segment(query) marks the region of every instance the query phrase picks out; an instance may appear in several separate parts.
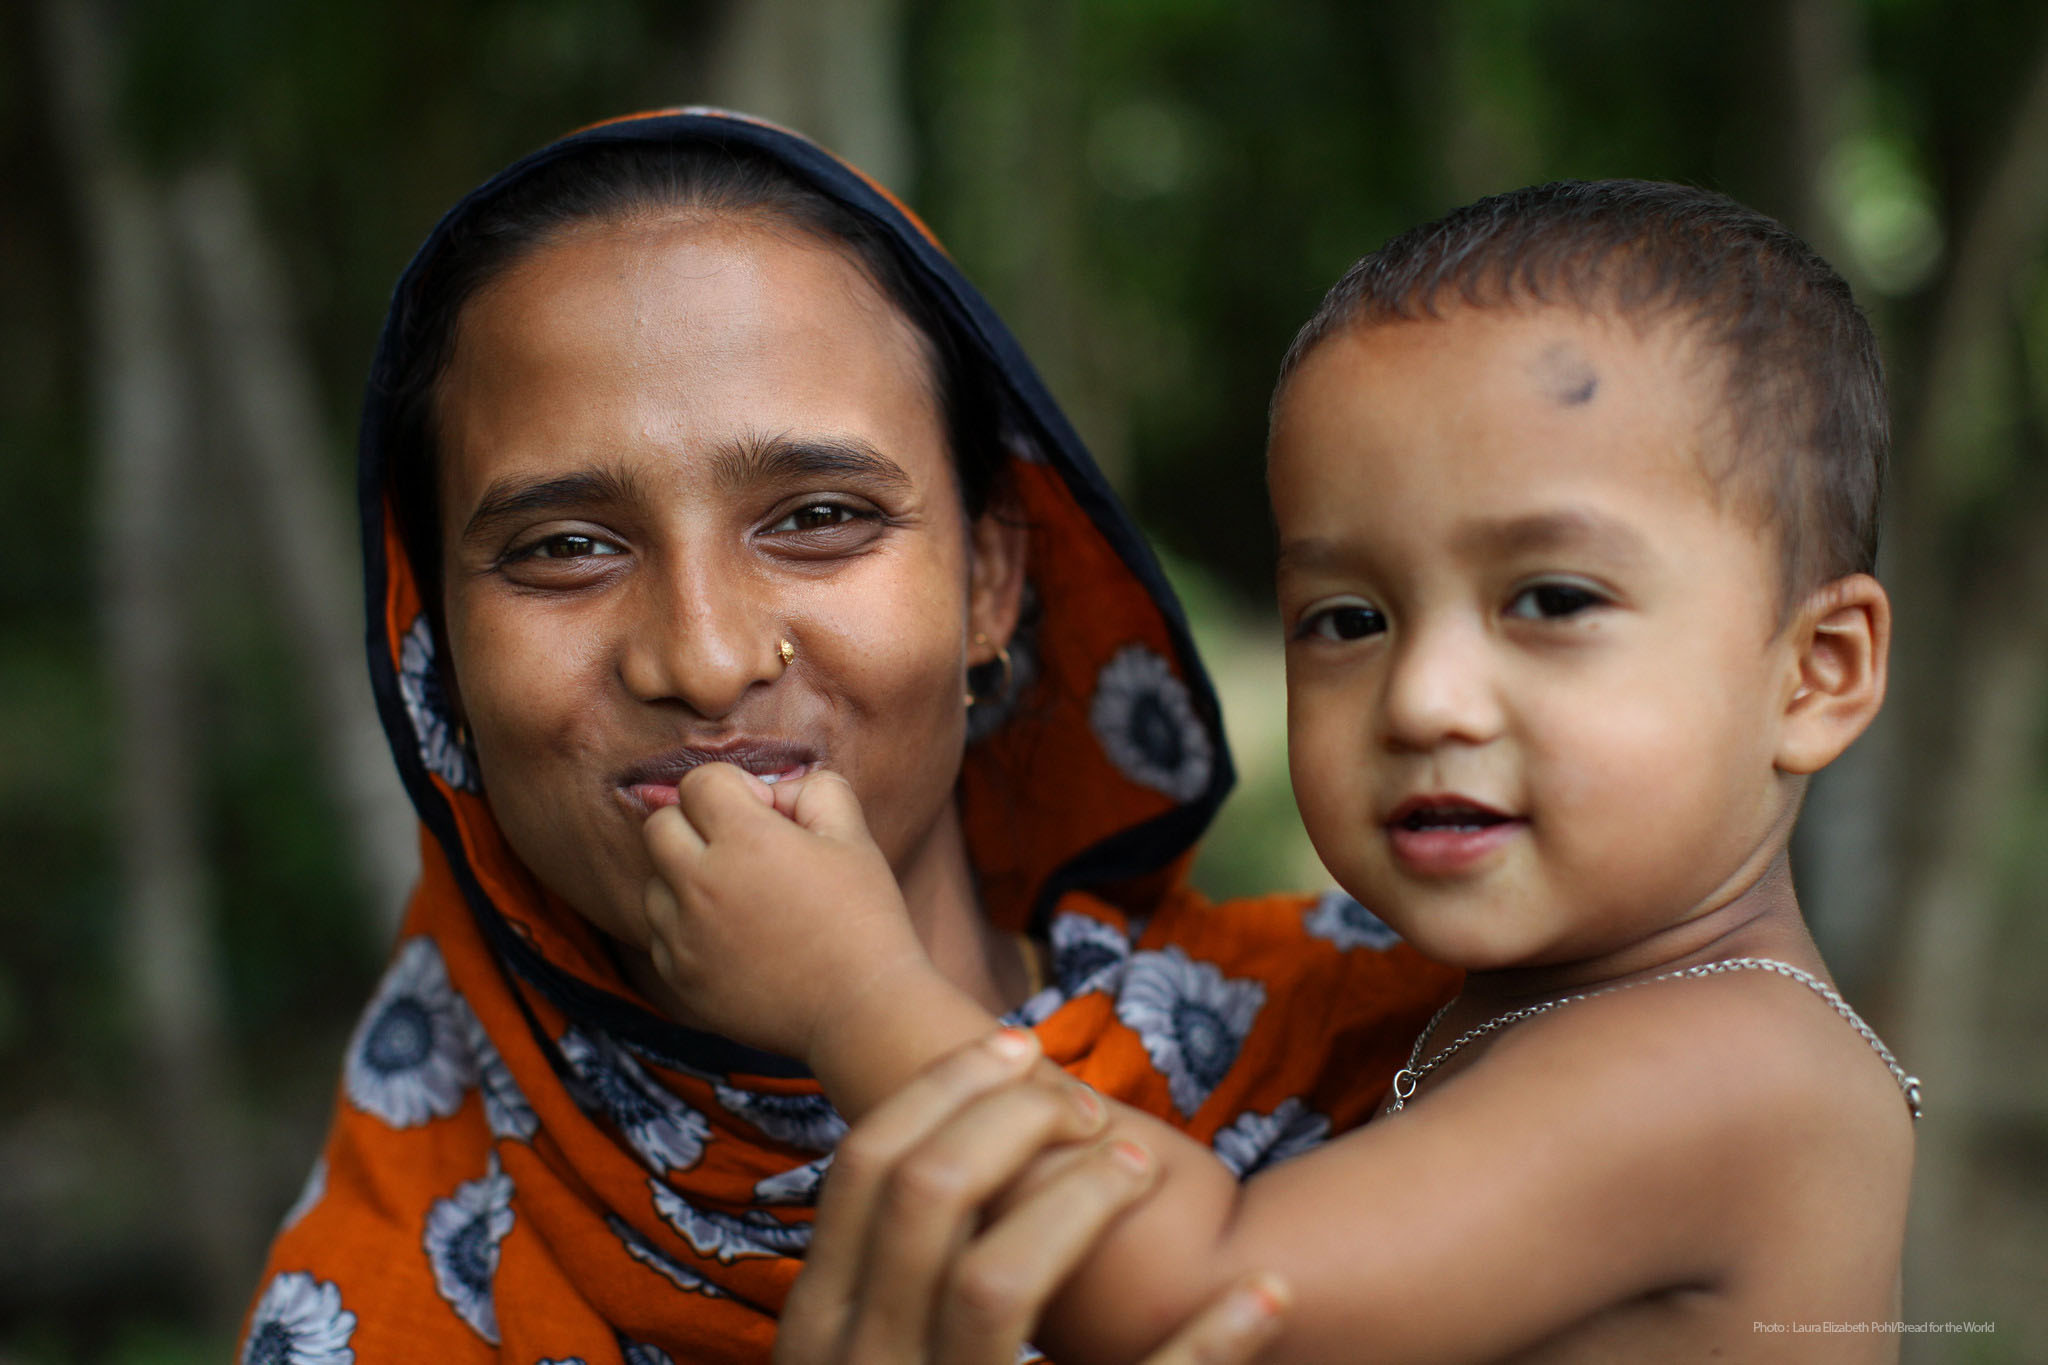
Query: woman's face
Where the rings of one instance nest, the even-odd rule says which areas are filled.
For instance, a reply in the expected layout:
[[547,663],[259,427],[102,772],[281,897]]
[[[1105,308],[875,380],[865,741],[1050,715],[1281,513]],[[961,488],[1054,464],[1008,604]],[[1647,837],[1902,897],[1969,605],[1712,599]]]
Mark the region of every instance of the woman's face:
[[849,257],[823,241],[749,220],[675,216],[586,228],[528,257],[467,304],[437,400],[446,620],[453,679],[494,813],[512,846],[545,886],[615,937],[640,944],[638,905],[648,871],[639,826],[691,765],[721,759],[773,778],[831,767],[853,784],[881,847],[904,878],[951,846],[952,794],[964,744],[964,673],[993,649],[969,646],[979,632],[1000,644],[1013,624],[1021,547],[992,518],[970,525],[961,508],[926,354],[917,334]]

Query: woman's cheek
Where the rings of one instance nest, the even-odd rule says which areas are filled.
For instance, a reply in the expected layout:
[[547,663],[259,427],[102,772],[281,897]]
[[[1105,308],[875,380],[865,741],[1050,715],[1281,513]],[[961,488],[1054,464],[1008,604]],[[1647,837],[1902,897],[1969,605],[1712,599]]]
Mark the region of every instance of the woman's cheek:
[[966,732],[965,661],[960,645],[964,600],[930,602],[919,594],[911,610],[886,617],[868,616],[865,627],[844,637],[849,668],[839,699],[849,723],[848,746],[838,765],[859,796],[872,834],[894,866],[909,856],[950,802],[961,764]]

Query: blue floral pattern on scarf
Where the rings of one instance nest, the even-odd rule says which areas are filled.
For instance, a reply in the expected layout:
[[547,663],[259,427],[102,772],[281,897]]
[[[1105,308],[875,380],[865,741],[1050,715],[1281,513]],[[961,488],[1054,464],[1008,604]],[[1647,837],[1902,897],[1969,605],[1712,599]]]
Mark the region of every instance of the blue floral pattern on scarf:
[[630,1225],[614,1214],[606,1217],[607,1225],[620,1240],[628,1254],[665,1278],[678,1289],[712,1298],[728,1298],[725,1291],[711,1281],[685,1267],[653,1246]]
[[1117,1018],[1140,1036],[1155,1067],[1167,1078],[1171,1102],[1184,1118],[1192,1116],[1228,1072],[1265,1001],[1265,986],[1253,979],[1228,980],[1214,964],[1191,961],[1178,946],[1168,946],[1164,951],[1134,953],[1127,967],[1124,987],[1117,1005]]
[[254,1308],[239,1365],[353,1365],[354,1353],[348,1344],[357,1324],[356,1314],[343,1308],[339,1287],[333,1282],[316,1280],[310,1273],[294,1271],[280,1273],[273,1278]]
[[625,1049],[600,1032],[571,1029],[560,1040],[560,1051],[574,1073],[573,1095],[584,1110],[610,1120],[650,1170],[658,1175],[689,1169],[697,1164],[712,1133],[706,1118],[653,1079]]
[[435,663],[435,644],[427,618],[423,613],[415,618],[401,642],[398,686],[418,747],[419,757],[426,768],[456,789],[473,792],[480,790],[471,756],[458,739]]
[[1289,1097],[1266,1116],[1248,1110],[1216,1134],[1213,1143],[1216,1155],[1240,1180],[1307,1151],[1328,1138],[1331,1126],[1327,1117],[1308,1109],[1299,1097]]
[[1182,802],[1194,800],[1208,788],[1214,765],[1214,747],[1208,731],[1194,713],[1191,695],[1164,657],[1142,645],[1132,644],[1118,651],[1098,673],[1096,690],[1090,705],[1090,725],[1108,757],[1127,778]]
[[406,941],[397,954],[364,1013],[349,1044],[344,1071],[345,1089],[351,1104],[397,1128],[408,1128],[455,1114],[475,1076],[475,1064],[458,1005],[439,951],[431,939],[420,935]]
[[501,1243],[513,1226],[513,1181],[501,1170],[495,1154],[489,1156],[486,1175],[459,1185],[451,1197],[435,1200],[429,1209],[422,1244],[431,1265],[437,1292],[480,1337],[495,1346],[500,1340],[493,1288]]
[[828,1155],[789,1170],[763,1178],[754,1185],[754,1198],[761,1203],[775,1206],[814,1207],[826,1173],[833,1159]]
[[775,1141],[808,1152],[828,1152],[835,1148],[846,1132],[847,1123],[822,1094],[786,1094],[748,1090],[716,1083],[713,1090],[721,1107],[738,1116]]
[[809,1244],[811,1229],[808,1224],[785,1224],[764,1210],[752,1209],[737,1215],[698,1207],[656,1180],[651,1184],[656,1210],[699,1254],[727,1264],[741,1257],[800,1256]]
[[1331,943],[1341,950],[1362,948],[1381,952],[1401,941],[1400,935],[1340,888],[1329,888],[1305,913],[1304,928],[1313,936]]

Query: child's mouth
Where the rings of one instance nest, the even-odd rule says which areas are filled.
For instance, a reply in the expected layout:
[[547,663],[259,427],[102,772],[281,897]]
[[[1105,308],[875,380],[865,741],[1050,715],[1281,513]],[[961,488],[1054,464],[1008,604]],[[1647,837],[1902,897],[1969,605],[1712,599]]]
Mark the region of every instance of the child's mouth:
[[1393,822],[1408,831],[1449,830],[1472,831],[1487,828],[1506,822],[1510,817],[1473,805],[1449,804],[1419,806]]
[[1527,821],[1464,798],[1431,796],[1411,799],[1398,806],[1385,824],[1396,856],[1407,871],[1419,876],[1450,876],[1469,870],[1526,826]]

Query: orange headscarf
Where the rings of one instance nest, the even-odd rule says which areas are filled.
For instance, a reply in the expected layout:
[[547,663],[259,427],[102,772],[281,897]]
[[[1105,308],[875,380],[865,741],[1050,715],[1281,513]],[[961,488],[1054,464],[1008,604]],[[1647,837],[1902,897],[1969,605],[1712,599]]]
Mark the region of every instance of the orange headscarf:
[[1188,851],[1232,781],[1215,702],[1176,602],[1146,547],[1007,332],[912,215],[857,173],[790,132],[715,111],[687,110],[599,124],[532,154],[459,204],[435,230],[399,287],[366,402],[360,453],[372,669],[384,725],[422,821],[423,872],[389,968],[350,1040],[327,1144],[275,1242],[244,1335],[241,1359],[268,1365],[431,1360],[629,1362],[763,1360],[807,1239],[816,1192],[844,1124],[799,1066],[664,1019],[626,983],[600,934],[539,886],[507,844],[440,701],[433,638],[396,526],[388,446],[391,384],[411,284],[483,196],[594,143],[708,144],[750,148],[882,228],[975,365],[986,367],[1006,409],[1012,485],[1027,517],[1035,626],[1017,646],[1008,700],[977,708],[959,798],[982,899],[993,920],[1047,942],[1052,982],[1014,1015],[1040,1032],[1048,1055],[1103,1092],[1182,1125],[1243,1175],[1363,1120],[1453,976],[1417,957],[1347,897],[1279,896],[1212,906],[1184,883]]

